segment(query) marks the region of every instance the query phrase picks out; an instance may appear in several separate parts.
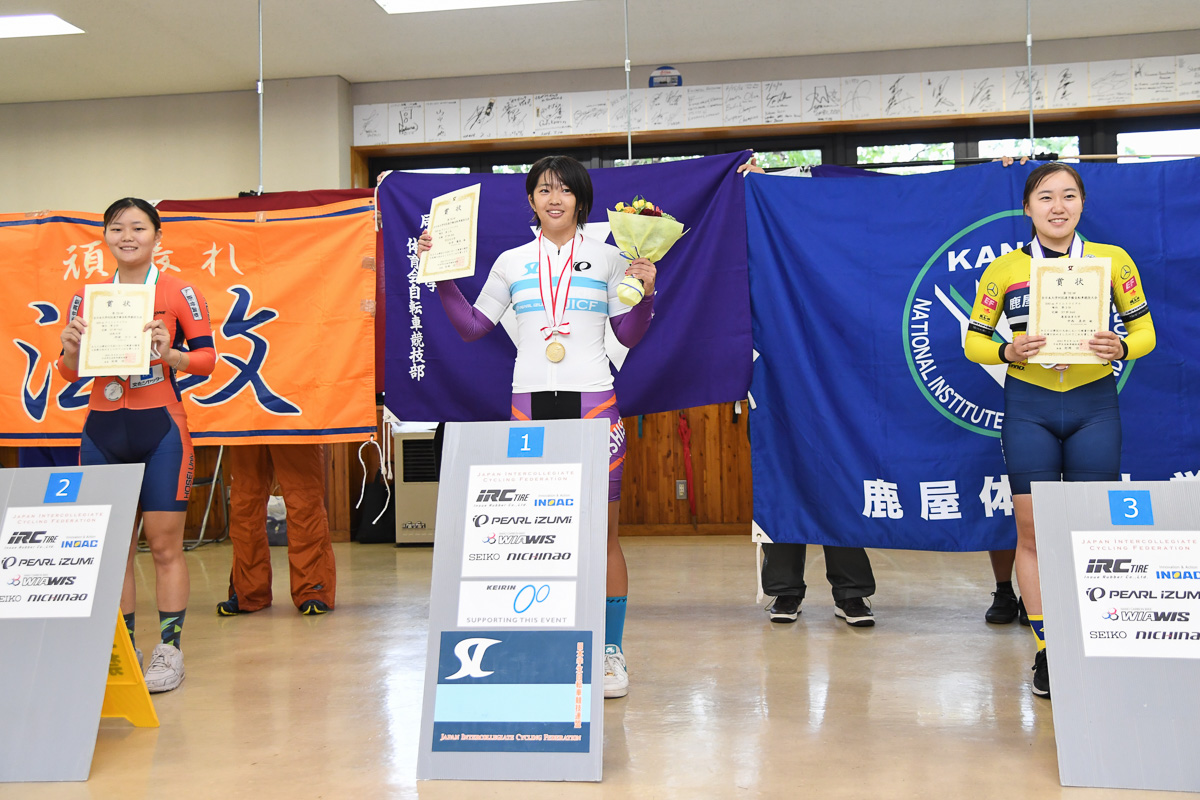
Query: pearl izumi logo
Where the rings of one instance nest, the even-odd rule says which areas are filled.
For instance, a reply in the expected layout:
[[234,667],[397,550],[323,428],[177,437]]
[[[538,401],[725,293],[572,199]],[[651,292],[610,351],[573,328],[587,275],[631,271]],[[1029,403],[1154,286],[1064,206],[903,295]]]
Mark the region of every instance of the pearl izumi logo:
[[[1014,230],[1028,230],[1021,208],[995,213],[968,225],[945,241],[925,262],[912,283],[903,311],[902,332],[906,360],[916,387],[936,411],[956,425],[981,435],[998,438],[1003,424],[1003,390],[1008,364],[982,365],[968,361],[963,350],[973,305],[985,270],[995,259],[1024,245],[1029,233],[1014,236]],[[1005,308],[1004,286],[990,285],[982,287],[988,308]],[[1002,314],[992,338],[998,352],[1000,344],[1013,341],[1007,317]],[[1131,371],[1121,362],[1112,362],[1120,390]],[[1114,331],[1124,334],[1123,323],[1114,315]]]

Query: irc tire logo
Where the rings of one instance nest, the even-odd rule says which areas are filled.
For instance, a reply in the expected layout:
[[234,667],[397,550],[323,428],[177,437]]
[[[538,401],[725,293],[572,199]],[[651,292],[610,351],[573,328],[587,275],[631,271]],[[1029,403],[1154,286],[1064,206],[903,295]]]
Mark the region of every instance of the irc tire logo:
[[[1004,385],[1008,364],[982,365],[969,361],[963,350],[973,306],[985,270],[993,260],[1024,245],[1030,237],[1021,208],[993,213],[962,228],[937,248],[915,276],[903,308],[902,333],[906,364],[918,390],[938,413],[959,427],[980,435],[999,439],[1004,419]],[[1013,338],[1006,317],[1002,314],[993,337],[996,348]],[[984,285],[986,299],[1004,309],[1003,286]],[[1133,367],[1113,361],[1120,392]],[[1125,333],[1119,316],[1113,315],[1113,330]]]

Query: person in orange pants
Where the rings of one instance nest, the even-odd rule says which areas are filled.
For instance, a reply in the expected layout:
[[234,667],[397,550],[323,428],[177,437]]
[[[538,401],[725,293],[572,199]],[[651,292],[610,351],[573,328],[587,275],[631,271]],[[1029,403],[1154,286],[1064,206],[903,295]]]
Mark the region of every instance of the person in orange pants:
[[324,614],[334,609],[336,570],[324,501],[325,471],[323,447],[319,444],[234,445],[227,450],[232,481],[230,532],[233,548],[229,599],[216,604],[218,616],[229,616],[261,610],[272,603],[270,550],[266,534],[266,507],[274,477],[281,486],[287,511],[288,554],[293,602],[303,615]]

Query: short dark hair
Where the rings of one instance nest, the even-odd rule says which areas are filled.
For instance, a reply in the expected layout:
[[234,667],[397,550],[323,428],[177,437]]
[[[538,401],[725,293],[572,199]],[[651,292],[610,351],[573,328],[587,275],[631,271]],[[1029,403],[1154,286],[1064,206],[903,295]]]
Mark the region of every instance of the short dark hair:
[[103,222],[104,228],[108,227],[119,213],[128,208],[135,208],[144,212],[149,218],[156,232],[161,231],[161,221],[160,216],[155,207],[146,201],[139,198],[127,197],[116,201],[110,205],[104,213]]
[[[1068,164],[1056,161],[1043,164],[1034,169],[1027,178],[1024,189],[1023,198],[1023,208],[1028,207],[1031,196],[1040,184],[1056,172],[1065,172],[1074,179],[1079,190],[1081,200],[1086,200],[1086,193],[1083,182],[1077,170]],[[1031,225],[1031,237],[1036,239],[1037,235],[1036,225]]]
[[[569,189],[576,199],[576,222],[579,227],[585,226],[593,204],[593,188],[589,173],[579,161],[569,156],[555,155],[541,158],[532,165],[526,179],[526,190],[529,197],[533,196],[535,190],[545,173],[550,173],[557,177],[560,182]],[[540,223],[535,214],[535,222]]]

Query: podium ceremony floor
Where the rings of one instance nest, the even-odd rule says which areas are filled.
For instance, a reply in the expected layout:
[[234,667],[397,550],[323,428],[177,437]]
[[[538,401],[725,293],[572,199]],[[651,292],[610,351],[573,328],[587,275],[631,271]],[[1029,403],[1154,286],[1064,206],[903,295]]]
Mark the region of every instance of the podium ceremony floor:
[[[290,602],[285,548],[273,548],[275,606],[252,615],[218,619],[213,605],[226,597],[231,548],[227,543],[205,546],[187,556],[193,588],[182,640],[188,677],[177,691],[154,697],[161,728],[137,729],[120,720],[102,720],[89,782],[72,784],[0,784],[0,799],[117,798],[499,798],[959,798],[1076,798],[1090,800],[1185,796],[1136,791],[1063,789],[1058,781],[1051,703],[1032,697],[1027,686],[1035,646],[1027,628],[983,622],[993,585],[986,554],[870,551],[877,581],[875,628],[853,629],[834,616],[821,547],[809,548],[808,595],[795,624],[772,624],[755,598],[755,549],[746,537],[632,537],[623,540],[632,576],[625,644],[632,679],[629,697],[604,702],[604,780],[601,784],[415,782],[432,555],[431,547],[335,544],[338,572],[337,610],[322,617],[301,617]],[[157,628],[150,555],[138,555],[138,647],[152,649]]]

